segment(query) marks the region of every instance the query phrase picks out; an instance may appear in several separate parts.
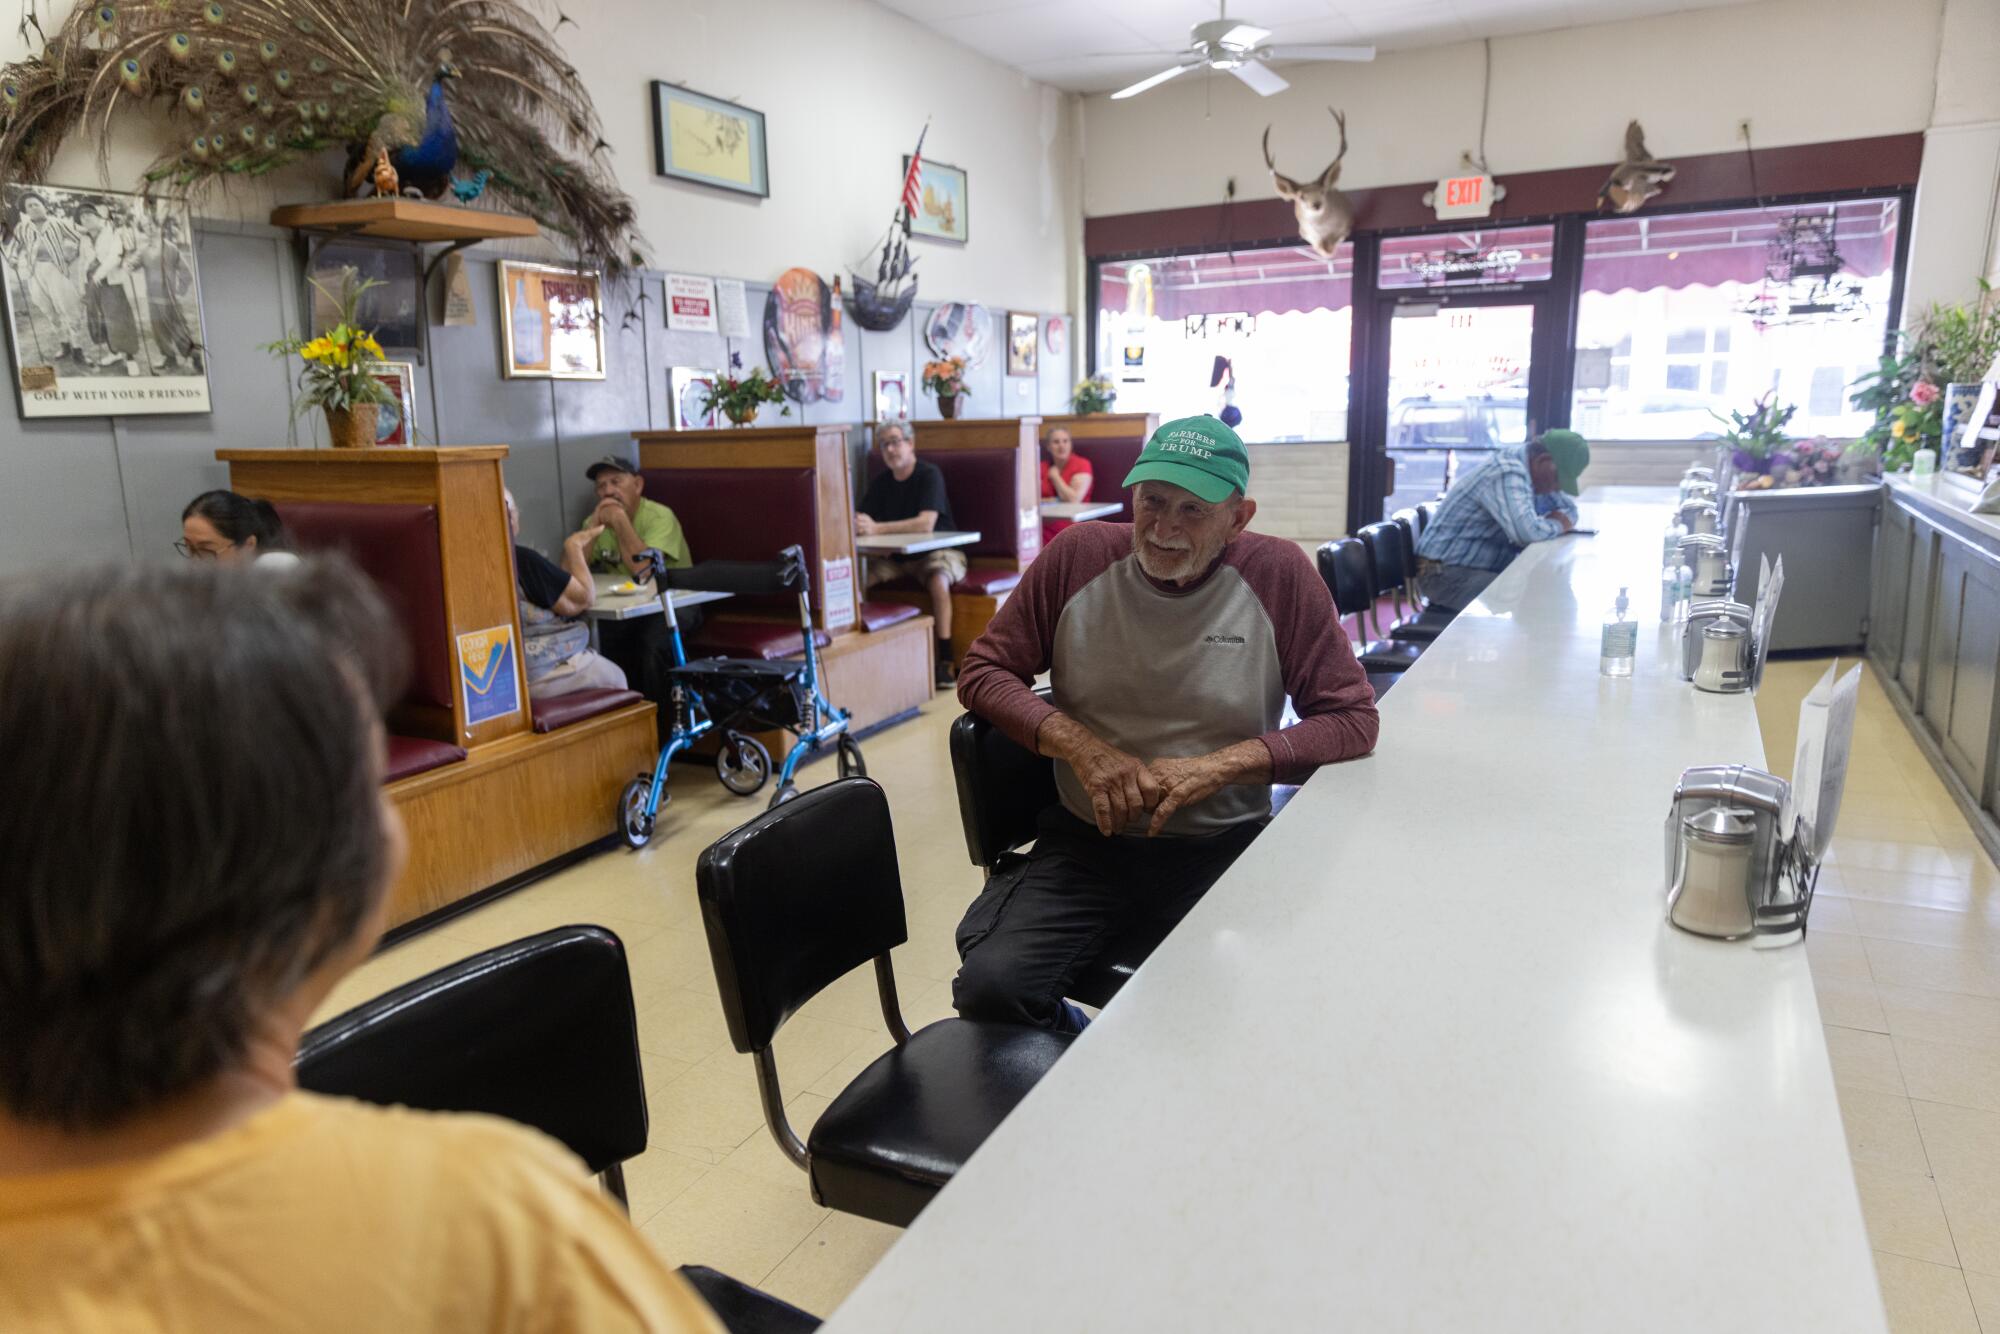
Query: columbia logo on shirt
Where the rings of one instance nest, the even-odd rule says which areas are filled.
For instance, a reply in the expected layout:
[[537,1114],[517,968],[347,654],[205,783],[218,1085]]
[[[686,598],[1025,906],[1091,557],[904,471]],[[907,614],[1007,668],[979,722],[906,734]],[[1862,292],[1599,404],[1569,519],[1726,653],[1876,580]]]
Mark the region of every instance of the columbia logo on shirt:
[[1245,637],[1236,635],[1218,634],[1205,635],[1203,643],[1216,645],[1243,646],[1246,642]]

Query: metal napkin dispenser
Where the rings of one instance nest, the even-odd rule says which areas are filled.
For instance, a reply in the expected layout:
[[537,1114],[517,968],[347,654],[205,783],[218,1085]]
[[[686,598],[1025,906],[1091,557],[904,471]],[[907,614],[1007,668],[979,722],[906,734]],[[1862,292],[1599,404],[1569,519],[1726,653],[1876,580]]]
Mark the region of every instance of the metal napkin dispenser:
[[1708,626],[1722,620],[1732,621],[1748,630],[1752,623],[1752,610],[1744,604],[1725,598],[1697,598],[1689,603],[1683,631],[1681,674],[1683,680],[1692,681],[1700,664],[1703,650],[1703,633]]
[[1746,766],[1699,766],[1685,770],[1674,792],[1666,823],[1667,918],[1674,926],[1698,935],[1729,940],[1804,932],[1817,875],[1810,826],[1802,821],[1786,836],[1791,790],[1785,780]]
[[1726,598],[1734,588],[1734,570],[1727,545],[1721,537],[1710,533],[1691,533],[1680,541],[1680,560],[1692,573],[1691,592],[1695,598]]

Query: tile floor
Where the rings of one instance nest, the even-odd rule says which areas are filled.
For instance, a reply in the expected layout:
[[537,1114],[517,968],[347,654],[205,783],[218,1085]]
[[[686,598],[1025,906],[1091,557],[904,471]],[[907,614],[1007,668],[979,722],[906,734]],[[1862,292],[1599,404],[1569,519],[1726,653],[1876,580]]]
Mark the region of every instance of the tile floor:
[[[1808,947],[1882,1290],[1896,1334],[1941,1331],[2000,1334],[2000,877],[1873,679],[1865,677],[1846,796]],[[328,1004],[327,1015],[470,952],[554,925],[587,920],[615,929],[629,948],[648,1082],[653,1142],[627,1170],[634,1220],[673,1262],[705,1262],[817,1312],[830,1312],[898,1235],[895,1229],[818,1208],[763,1127],[750,1060],[729,1048],[694,899],[693,864],[699,849],[761,807],[726,794],[703,769],[676,768],[662,835],[645,853],[608,853],[385,952],[348,979]],[[942,698],[920,717],[865,743],[869,766],[888,777],[912,937],[895,959],[906,1016],[913,1027],[948,1014],[953,925],[980,882],[962,844],[944,737],[956,707]],[[790,1114],[801,1134],[845,1082],[890,1045],[865,973],[829,989],[785,1029],[776,1046]],[[1789,772],[1799,702],[1826,664],[1791,660],[1771,664],[1758,706],[1773,769]],[[809,767],[806,784],[828,781],[832,767]]]

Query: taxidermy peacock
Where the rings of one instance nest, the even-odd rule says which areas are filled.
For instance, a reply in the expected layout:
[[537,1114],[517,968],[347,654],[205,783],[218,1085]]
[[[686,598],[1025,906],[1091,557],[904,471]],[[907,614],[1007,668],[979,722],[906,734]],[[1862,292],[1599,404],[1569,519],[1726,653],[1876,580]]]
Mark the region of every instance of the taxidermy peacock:
[[62,142],[79,128],[95,137],[102,167],[112,113],[130,106],[165,113],[181,131],[180,141],[147,169],[147,185],[187,194],[231,177],[257,176],[336,147],[347,149],[346,193],[477,196],[484,187],[566,239],[581,261],[612,273],[642,261],[633,205],[597,159],[605,145],[589,94],[552,39],[567,15],[546,26],[527,0],[128,0],[81,5],[51,37],[29,1],[22,27],[45,37],[41,53],[0,70],[0,183],[41,181]]

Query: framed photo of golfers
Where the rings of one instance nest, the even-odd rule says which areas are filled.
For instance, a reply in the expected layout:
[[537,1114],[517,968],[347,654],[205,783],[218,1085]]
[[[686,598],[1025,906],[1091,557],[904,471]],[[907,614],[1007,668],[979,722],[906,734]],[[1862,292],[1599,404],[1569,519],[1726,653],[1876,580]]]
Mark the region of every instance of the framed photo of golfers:
[[23,418],[206,413],[211,409],[196,252],[189,209],[183,200],[41,185],[8,185],[0,196],[9,234],[0,246],[15,386]]

